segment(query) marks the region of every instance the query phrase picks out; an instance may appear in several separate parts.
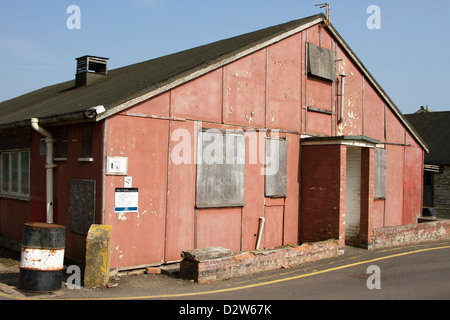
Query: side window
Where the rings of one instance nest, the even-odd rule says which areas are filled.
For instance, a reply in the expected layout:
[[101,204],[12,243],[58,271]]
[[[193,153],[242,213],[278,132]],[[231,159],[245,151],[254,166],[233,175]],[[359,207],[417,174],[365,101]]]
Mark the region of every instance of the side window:
[[199,130],[198,139],[197,164],[196,206],[200,208],[215,207],[244,206],[244,200],[245,157],[246,149],[246,140],[243,131],[210,129]]
[[3,152],[1,156],[2,162],[2,172],[1,170],[2,175],[1,184],[2,182],[1,189],[2,193],[6,193],[9,192],[9,188],[10,174],[9,176],[10,170],[10,153],[6,152]]
[[15,151],[13,152],[2,152],[1,157],[1,194],[5,195],[23,197],[29,197],[30,179],[30,151]]

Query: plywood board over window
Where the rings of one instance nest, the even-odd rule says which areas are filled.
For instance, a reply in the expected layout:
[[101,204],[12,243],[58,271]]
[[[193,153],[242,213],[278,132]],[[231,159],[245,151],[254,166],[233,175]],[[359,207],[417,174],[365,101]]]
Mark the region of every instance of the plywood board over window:
[[377,149],[377,147],[374,151],[374,199],[386,199],[386,149]]
[[308,43],[308,74],[321,78],[333,81],[337,80],[336,79],[336,73],[335,56],[334,52],[328,49],[317,46],[311,43]]
[[69,230],[80,234],[87,234],[88,230],[95,220],[96,181],[92,180],[72,179],[70,182],[69,214]]
[[245,155],[246,151],[246,141],[243,131],[209,129],[199,131],[198,138],[197,169],[196,198],[196,207],[201,208],[240,206],[244,206]]
[[266,141],[266,150],[265,183],[265,195],[268,197],[286,197],[287,193],[287,139],[269,138]]

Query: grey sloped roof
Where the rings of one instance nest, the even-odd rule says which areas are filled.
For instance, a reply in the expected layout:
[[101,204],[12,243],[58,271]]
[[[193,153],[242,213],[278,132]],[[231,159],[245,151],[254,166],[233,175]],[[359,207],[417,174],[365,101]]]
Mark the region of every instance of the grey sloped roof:
[[46,87],[4,102],[0,103],[0,127],[25,125],[32,118],[38,118],[42,120],[53,118],[55,120],[70,119],[70,115],[76,115],[98,105],[103,105],[107,111],[121,104],[143,95],[169,82],[200,70],[213,63],[233,55],[237,52],[245,50],[276,36],[323,17],[323,13],[302,19],[293,21],[217,42],[124,67],[108,71],[107,79],[87,87],[75,88],[75,79],[69,81]]
[[428,154],[425,154],[425,164],[444,165],[450,165],[450,111],[446,111],[444,112],[425,112],[405,115],[405,117],[427,144],[430,150]]

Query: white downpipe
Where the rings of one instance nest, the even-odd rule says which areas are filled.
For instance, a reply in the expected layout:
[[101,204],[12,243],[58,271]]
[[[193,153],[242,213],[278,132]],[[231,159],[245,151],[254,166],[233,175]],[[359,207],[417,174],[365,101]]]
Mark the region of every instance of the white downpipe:
[[38,122],[40,121],[36,118],[31,118],[31,125],[33,129],[45,137],[46,147],[47,145],[46,152],[46,166],[45,164],[46,172],[46,194],[47,210],[46,215],[47,223],[53,223],[53,170],[56,166],[53,161],[53,144],[55,140],[49,132],[43,128],[39,126]]
[[256,246],[256,250],[260,249],[259,248],[262,237],[262,233],[263,231],[265,222],[265,218],[264,217],[260,217],[259,219],[260,221],[259,232]]

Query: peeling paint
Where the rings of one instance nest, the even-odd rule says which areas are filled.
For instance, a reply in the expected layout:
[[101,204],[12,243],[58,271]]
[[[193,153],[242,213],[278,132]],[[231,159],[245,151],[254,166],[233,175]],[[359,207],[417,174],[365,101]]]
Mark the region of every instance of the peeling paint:
[[348,117],[349,119],[353,119],[357,118],[354,112],[352,111],[354,110],[350,110],[348,113]]
[[338,127],[337,136],[343,136],[343,132],[344,128],[348,125],[344,122],[338,125]]

